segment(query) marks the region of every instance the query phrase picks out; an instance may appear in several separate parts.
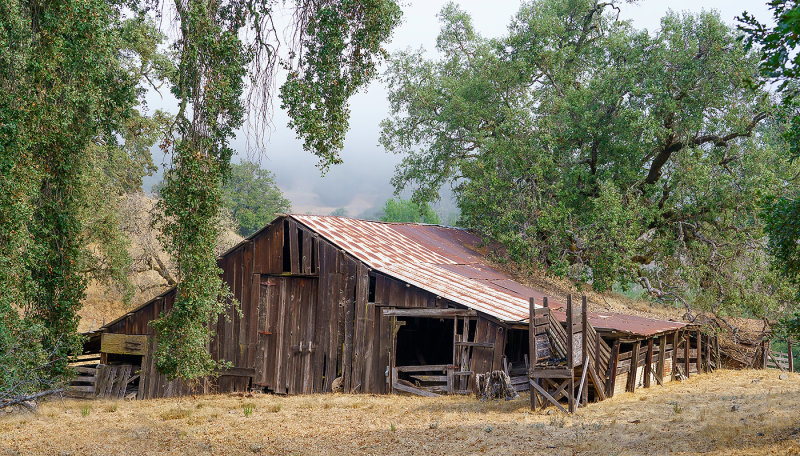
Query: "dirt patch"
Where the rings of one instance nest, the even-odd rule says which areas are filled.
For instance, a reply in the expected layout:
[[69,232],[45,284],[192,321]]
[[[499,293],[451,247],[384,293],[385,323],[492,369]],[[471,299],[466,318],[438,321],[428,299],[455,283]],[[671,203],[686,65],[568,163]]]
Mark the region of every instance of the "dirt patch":
[[38,414],[16,414],[0,418],[0,446],[10,454],[470,454],[597,454],[620,455],[657,454],[800,454],[800,374],[790,374],[787,380],[780,380],[778,371],[723,371],[617,396],[580,410],[575,416],[566,416],[552,409],[534,413],[529,410],[527,394],[514,401],[480,402],[471,397],[420,398],[416,397],[332,394],[286,397],[259,394],[251,397],[219,396],[126,402],[64,400],[41,404]]

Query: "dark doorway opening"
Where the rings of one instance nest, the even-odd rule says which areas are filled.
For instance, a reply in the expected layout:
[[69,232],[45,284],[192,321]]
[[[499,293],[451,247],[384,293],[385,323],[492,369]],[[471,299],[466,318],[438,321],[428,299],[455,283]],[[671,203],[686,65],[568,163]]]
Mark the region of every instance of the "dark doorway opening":
[[397,319],[406,323],[400,328],[397,335],[397,350],[395,360],[395,366],[430,365],[452,364],[453,360],[453,319],[406,317]]

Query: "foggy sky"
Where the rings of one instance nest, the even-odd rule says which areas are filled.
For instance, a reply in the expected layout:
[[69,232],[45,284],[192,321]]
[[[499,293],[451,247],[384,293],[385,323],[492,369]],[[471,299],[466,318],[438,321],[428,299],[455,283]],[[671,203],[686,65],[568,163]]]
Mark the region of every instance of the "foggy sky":
[[[344,164],[332,167],[323,178],[316,166],[317,158],[302,149],[302,144],[287,126],[288,117],[279,108],[279,101],[275,102],[276,111],[266,153],[258,155],[248,151],[246,135],[242,131],[231,144],[238,156],[233,159],[251,158],[276,174],[278,185],[291,201],[293,212],[327,214],[339,207],[345,207],[350,215],[357,215],[378,206],[393,195],[390,179],[401,157],[386,152],[378,143],[380,121],[388,116],[387,89],[381,81],[375,81],[352,98],[350,126],[341,156]],[[622,4],[621,18],[631,20],[637,29],[657,30],[660,20],[667,10],[696,12],[715,9],[728,24],[735,24],[734,18],[746,10],[763,22],[772,18],[764,0],[755,1],[696,1],[684,0],[674,1],[647,0],[632,4]],[[395,31],[387,47],[390,52],[423,47],[430,56],[435,56],[435,42],[440,27],[436,15],[447,2],[443,0],[412,0],[401,3],[404,21]],[[503,36],[512,16],[519,10],[520,2],[507,0],[461,0],[456,2],[465,10],[471,14],[476,31],[484,37]],[[174,112],[174,99],[164,99],[151,92],[147,97],[150,110],[159,108]],[[452,212],[455,205],[448,197],[438,205],[441,212]],[[165,158],[156,147],[153,158],[159,166]],[[160,174],[145,181],[145,189],[160,179]]]

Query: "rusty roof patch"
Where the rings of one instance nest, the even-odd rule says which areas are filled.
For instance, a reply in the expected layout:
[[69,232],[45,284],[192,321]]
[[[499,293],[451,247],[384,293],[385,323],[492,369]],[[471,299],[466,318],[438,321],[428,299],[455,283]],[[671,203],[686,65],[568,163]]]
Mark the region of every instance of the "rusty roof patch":
[[[312,229],[372,268],[437,295],[507,322],[527,322],[529,311],[528,298],[533,297],[538,305],[545,295],[540,291],[520,284],[486,263],[477,248],[481,243],[479,238],[464,230],[424,224],[378,222],[331,216],[289,215],[294,219]],[[621,332],[639,336],[650,336],[684,327],[683,323],[608,312],[589,312],[589,320],[595,328]],[[555,315],[563,320],[563,303],[550,299],[550,306],[556,309]]]

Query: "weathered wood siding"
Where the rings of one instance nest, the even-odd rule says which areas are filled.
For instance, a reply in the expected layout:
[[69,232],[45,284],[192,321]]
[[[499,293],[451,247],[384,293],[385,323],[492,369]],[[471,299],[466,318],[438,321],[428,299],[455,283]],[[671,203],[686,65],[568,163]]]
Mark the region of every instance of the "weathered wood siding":
[[[180,381],[169,381],[157,371],[152,355],[143,359],[139,398],[165,397],[200,392],[223,392],[243,391],[252,386],[266,388],[277,393],[293,394],[331,391],[336,377],[342,377],[343,391],[369,393],[389,393],[386,371],[390,363],[392,337],[389,317],[382,315],[382,308],[432,308],[463,307],[413,286],[371,270],[363,263],[290,218],[280,218],[245,242],[219,259],[222,276],[239,304],[238,310],[232,307],[216,322],[209,349],[213,359],[230,361],[235,369],[223,373],[214,381],[202,380],[192,387]],[[472,368],[477,372],[501,369],[507,330],[500,322],[479,316],[475,327],[474,342],[492,342],[494,347],[473,350]],[[174,301],[175,291],[171,290],[106,328],[110,333],[155,335],[151,322],[170,309]],[[154,352],[157,340],[152,336],[150,353]],[[252,377],[241,372],[256,372]]]

